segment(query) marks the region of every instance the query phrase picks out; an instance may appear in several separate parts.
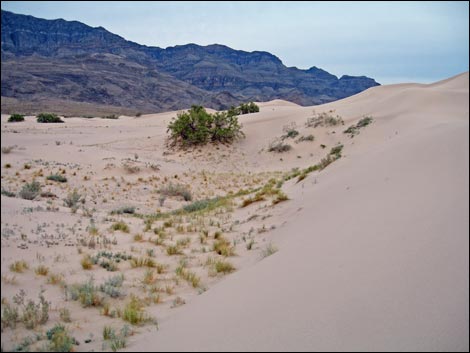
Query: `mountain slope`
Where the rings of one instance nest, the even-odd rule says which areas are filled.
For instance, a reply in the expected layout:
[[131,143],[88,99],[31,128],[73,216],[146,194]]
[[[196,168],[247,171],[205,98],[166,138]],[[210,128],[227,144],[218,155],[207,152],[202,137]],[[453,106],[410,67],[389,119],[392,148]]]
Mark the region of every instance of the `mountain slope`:
[[93,28],[76,21],[46,20],[2,11],[2,42],[1,46],[2,64],[2,96],[31,101],[43,101],[46,97],[50,98],[107,105],[151,112],[185,108],[193,104],[200,104],[219,109],[248,100],[265,101],[278,98],[292,101],[302,105],[318,104],[346,97],[378,84],[371,78],[345,76],[339,78],[315,67],[305,70],[285,67],[277,57],[267,52],[244,52],[221,45],[202,46],[191,44],[164,49],[140,45],[126,40],[99,27]]

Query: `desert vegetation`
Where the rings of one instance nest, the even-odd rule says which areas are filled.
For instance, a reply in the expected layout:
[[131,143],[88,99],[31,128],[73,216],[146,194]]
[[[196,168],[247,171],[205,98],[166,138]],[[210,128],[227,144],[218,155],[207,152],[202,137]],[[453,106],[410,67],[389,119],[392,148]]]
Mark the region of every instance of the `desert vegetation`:
[[37,116],[37,122],[40,123],[64,123],[64,121],[59,117],[55,114],[51,113],[42,113],[38,115]]
[[168,132],[170,132],[170,139],[173,144],[178,144],[183,146],[187,146],[205,144],[209,142],[216,142],[227,143],[244,136],[237,119],[236,115],[231,115],[226,112],[220,112],[213,114],[208,113],[202,106],[193,106],[189,111],[178,113],[177,118],[173,119],[168,126]]
[[20,122],[24,121],[24,115],[18,114],[13,114],[8,118],[8,122]]

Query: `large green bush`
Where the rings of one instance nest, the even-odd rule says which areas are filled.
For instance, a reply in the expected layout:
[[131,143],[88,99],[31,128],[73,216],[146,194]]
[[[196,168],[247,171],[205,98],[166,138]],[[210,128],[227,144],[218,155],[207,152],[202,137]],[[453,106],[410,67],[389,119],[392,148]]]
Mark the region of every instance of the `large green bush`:
[[254,113],[259,112],[259,108],[254,102],[250,102],[248,103],[243,103],[237,107],[233,106],[228,110],[227,114],[230,116],[234,116],[244,114]]
[[37,122],[40,123],[63,123],[64,121],[59,117],[55,114],[49,113],[40,113],[37,117]]
[[19,122],[24,121],[24,115],[18,114],[13,114],[9,117],[8,122]]
[[178,113],[177,117],[169,123],[167,132],[170,132],[170,138],[174,144],[180,144],[184,146],[203,144],[210,142],[230,142],[237,138],[244,136],[236,116],[228,114],[227,112],[220,112],[213,114],[208,113],[203,107],[193,105],[189,111]]

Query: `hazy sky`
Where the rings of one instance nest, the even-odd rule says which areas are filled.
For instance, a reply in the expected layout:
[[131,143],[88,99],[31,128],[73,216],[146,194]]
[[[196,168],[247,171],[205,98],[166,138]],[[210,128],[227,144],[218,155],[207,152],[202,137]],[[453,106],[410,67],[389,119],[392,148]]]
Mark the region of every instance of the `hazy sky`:
[[203,45],[218,43],[237,49],[249,51],[259,50],[268,51],[277,56],[288,66],[295,66],[305,69],[315,65],[339,76],[345,74],[371,76],[382,84],[401,82],[433,82],[468,70],[469,56],[469,2],[241,2],[95,2],[1,1],[1,9],[48,19],[63,18],[67,20],[77,20],[94,27],[101,26],[118,35],[141,44],[163,47],[192,43]]

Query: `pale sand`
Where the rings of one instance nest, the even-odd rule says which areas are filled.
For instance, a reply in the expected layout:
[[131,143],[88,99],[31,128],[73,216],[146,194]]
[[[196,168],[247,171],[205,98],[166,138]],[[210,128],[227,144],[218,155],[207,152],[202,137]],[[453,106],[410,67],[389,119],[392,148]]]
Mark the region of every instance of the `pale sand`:
[[[159,330],[150,325],[135,329],[136,334],[128,339],[128,350],[195,350],[468,350],[468,267],[469,89],[468,73],[429,85],[407,84],[376,87],[340,101],[316,107],[302,107],[280,100],[260,104],[260,113],[239,116],[247,137],[231,146],[206,146],[190,151],[170,151],[165,147],[166,127],[175,112],[112,120],[68,118],[65,124],[38,124],[29,116],[26,122],[10,124],[2,114],[1,146],[18,145],[10,154],[2,154],[2,187],[15,192],[35,177],[59,197],[48,204],[46,198],[30,201],[2,196],[2,296],[10,300],[23,287],[33,300],[42,285],[53,307],[46,329],[58,321],[58,307],[69,307],[73,321],[68,327],[81,344],[73,348],[77,351],[102,350],[102,326],[122,327],[124,321],[103,316],[94,308],[82,309],[77,302],[64,301],[63,290],[47,283],[31,269],[20,275],[8,270],[13,261],[25,258],[33,269],[41,262],[64,276],[67,283],[82,282],[92,273],[98,285],[114,274],[96,266],[90,271],[82,271],[76,244],[78,237],[89,237],[86,227],[91,223],[81,210],[72,215],[61,201],[74,186],[87,195],[86,208],[96,208],[93,216],[101,235],[118,241],[109,249],[144,256],[147,249],[155,249],[156,261],[169,265],[167,273],[158,276],[157,284],[174,286],[174,294],[162,294],[162,303],[146,307],[146,312],[158,318]],[[155,190],[172,181],[188,184],[196,200],[263,185],[270,177],[278,178],[293,167],[305,168],[318,162],[338,143],[344,144],[343,157],[320,172],[311,173],[301,182],[291,179],[281,187],[291,200],[272,206],[270,200],[239,209],[243,197],[235,199],[234,209],[207,216],[205,227],[210,230],[209,251],[214,232],[220,229],[235,246],[237,256],[228,258],[239,270],[228,276],[210,276],[205,262],[214,252],[204,252],[198,238],[201,230],[182,234],[175,228],[169,230],[167,245],[189,236],[191,241],[183,256],[167,256],[164,247],[131,240],[139,232],[148,240],[156,235],[151,231],[145,232],[142,220],[129,216],[109,216],[109,211],[130,203],[143,213],[173,210],[187,203],[177,198],[168,198],[161,208]],[[283,134],[283,126],[295,122],[301,135],[315,134],[314,142],[291,143],[293,150],[281,154],[266,152],[269,142]],[[310,128],[303,126],[314,110],[342,115],[345,126]],[[119,270],[125,274],[125,292],[147,297],[140,283],[144,270],[120,263]],[[201,277],[205,293],[173,278],[179,260],[185,257],[191,270]],[[2,342],[8,350],[32,332],[20,326],[15,330],[7,328],[2,332]],[[375,120],[352,139],[341,132],[366,114]],[[109,232],[109,225],[121,218],[132,228],[130,234]],[[44,177],[66,168],[67,184],[48,182]],[[259,252],[271,241],[280,251],[260,261]],[[142,170],[130,175],[121,165],[128,159]],[[179,295],[188,304],[172,310],[172,302]],[[247,251],[246,241],[255,240],[253,250]],[[95,336],[90,344],[82,343],[92,332]],[[82,247],[83,252],[92,255],[98,251]],[[111,302],[121,308],[126,299]],[[11,276],[16,276],[16,284],[8,283]],[[46,211],[51,204],[58,211]],[[26,162],[32,169],[23,169]]]
[[468,73],[433,85],[398,85],[373,88],[356,96],[327,105],[341,114],[355,115],[372,114],[378,124],[363,132],[365,136],[358,146],[351,146],[345,157],[316,177],[310,177],[288,190],[292,201],[284,206],[289,220],[272,235],[281,250],[276,254],[227,278],[162,324],[159,332],[150,333],[130,347],[136,350],[187,350],[192,351],[243,350],[301,351],[373,350],[468,351],[469,310],[468,189],[469,172],[468,77]]

